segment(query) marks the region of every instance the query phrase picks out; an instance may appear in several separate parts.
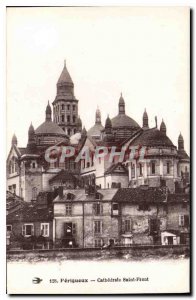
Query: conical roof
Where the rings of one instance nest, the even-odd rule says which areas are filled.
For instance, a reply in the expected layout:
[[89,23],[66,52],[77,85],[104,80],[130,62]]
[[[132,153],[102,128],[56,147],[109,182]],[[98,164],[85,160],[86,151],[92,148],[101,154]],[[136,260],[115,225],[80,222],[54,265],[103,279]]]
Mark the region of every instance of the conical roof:
[[12,145],[17,145],[17,138],[15,134],[15,132],[12,138]]
[[166,126],[164,121],[163,118],[160,126],[160,131],[166,134]]
[[66,64],[66,60],[64,63],[64,67],[60,76],[58,80],[57,84],[65,84],[72,85],[73,87],[73,82],[71,77],[67,69]]

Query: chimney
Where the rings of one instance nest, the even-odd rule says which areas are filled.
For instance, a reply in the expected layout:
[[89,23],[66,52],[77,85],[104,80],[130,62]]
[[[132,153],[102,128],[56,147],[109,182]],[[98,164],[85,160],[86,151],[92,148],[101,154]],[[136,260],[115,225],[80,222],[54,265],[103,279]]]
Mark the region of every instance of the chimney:
[[63,198],[63,186],[59,186],[58,189],[58,194],[60,198]]

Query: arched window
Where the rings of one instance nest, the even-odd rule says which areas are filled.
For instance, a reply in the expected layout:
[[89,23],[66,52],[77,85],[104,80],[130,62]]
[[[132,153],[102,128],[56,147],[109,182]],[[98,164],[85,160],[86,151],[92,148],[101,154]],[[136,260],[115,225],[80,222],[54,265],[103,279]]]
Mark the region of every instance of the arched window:
[[33,187],[32,192],[32,200],[36,200],[37,198],[37,188],[35,187]]

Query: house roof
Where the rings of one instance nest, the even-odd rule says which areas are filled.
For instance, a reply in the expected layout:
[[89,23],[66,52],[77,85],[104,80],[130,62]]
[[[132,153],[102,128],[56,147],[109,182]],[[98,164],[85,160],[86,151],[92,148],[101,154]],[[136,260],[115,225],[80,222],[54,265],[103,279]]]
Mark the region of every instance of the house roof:
[[71,173],[65,170],[61,170],[60,172],[49,180],[50,183],[56,181],[71,181],[69,180],[75,181],[76,179],[76,177]]
[[53,216],[52,211],[51,213],[51,208],[38,208],[38,206],[30,203],[24,203],[24,204],[21,208],[14,212],[7,215],[7,223],[17,222],[33,222],[40,221],[45,222],[43,221],[48,221],[52,220]]
[[[86,195],[85,190],[86,189],[69,189],[63,191],[63,198],[61,198],[58,196],[55,198],[53,202],[56,203],[68,201],[66,195],[69,193],[74,195],[73,199],[70,201],[97,201],[97,198],[96,200],[95,195]],[[97,190],[97,193],[101,194],[101,201],[107,201],[112,200],[118,189],[114,189],[103,189]]]
[[168,194],[167,199],[168,202],[171,203],[169,202],[173,203],[171,202],[184,203],[182,202],[186,203],[190,201],[190,195],[185,193],[177,193],[173,194]]
[[148,203],[153,202],[165,202],[166,200],[166,195],[164,191],[160,188],[157,188],[149,187],[145,189],[141,188],[143,187],[140,187],[136,188],[120,188],[114,196],[113,201],[120,202],[132,202],[137,203],[144,202]]
[[124,170],[124,174],[125,172],[127,176],[128,172],[128,171],[125,166],[120,163],[115,163],[117,164],[112,164],[105,172],[105,174],[109,174],[114,173],[117,168],[120,167]]
[[6,191],[6,207],[7,213],[8,213],[14,209],[15,209],[20,206],[24,204],[24,200],[20,197],[14,194],[9,191]]

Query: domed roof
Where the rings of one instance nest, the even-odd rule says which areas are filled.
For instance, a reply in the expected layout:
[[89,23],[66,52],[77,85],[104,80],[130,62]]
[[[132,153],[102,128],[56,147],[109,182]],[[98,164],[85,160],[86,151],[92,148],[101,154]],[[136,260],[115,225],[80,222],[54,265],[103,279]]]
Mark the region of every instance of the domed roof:
[[51,121],[47,121],[43,122],[35,131],[35,134],[50,134],[61,135],[66,136],[65,131],[64,133],[63,129],[56,124]]
[[92,136],[99,136],[101,135],[101,131],[105,128],[101,125],[103,124],[96,124],[90,128],[87,133],[87,135]]
[[116,117],[112,118],[111,123],[112,121],[112,126],[113,128],[122,127],[127,127],[131,128],[135,127],[140,128],[140,127],[137,122],[125,114],[118,114]]
[[136,146],[140,145],[145,146],[150,146],[154,147],[158,146],[175,147],[170,139],[162,132],[156,128],[152,128],[152,129],[145,130],[137,137],[135,139],[131,144],[131,146]]

